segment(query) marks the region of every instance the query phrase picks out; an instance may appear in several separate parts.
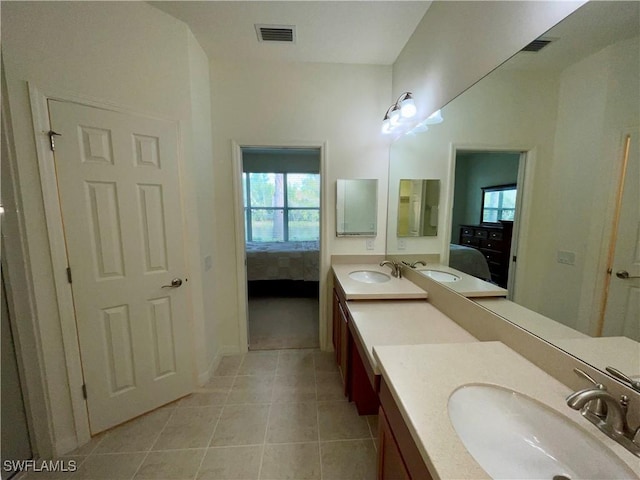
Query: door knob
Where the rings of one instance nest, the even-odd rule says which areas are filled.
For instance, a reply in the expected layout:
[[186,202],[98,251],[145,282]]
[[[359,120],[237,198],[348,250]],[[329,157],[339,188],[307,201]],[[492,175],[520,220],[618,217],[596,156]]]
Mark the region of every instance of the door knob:
[[629,279],[640,278],[640,276],[630,276],[628,271],[622,270],[617,272],[616,271],[616,276],[621,279]]
[[183,282],[182,279],[178,278],[174,278],[169,285],[163,285],[162,288],[176,288],[181,286]]

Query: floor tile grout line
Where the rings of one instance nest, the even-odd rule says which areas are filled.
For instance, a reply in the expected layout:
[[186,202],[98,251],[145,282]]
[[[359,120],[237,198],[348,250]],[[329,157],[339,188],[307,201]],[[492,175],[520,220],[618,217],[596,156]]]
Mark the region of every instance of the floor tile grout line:
[[[258,479],[262,478],[262,471],[264,462],[264,458],[266,446],[267,435],[268,435],[271,412],[273,403],[270,402],[269,405],[267,415],[267,419],[265,427],[265,431],[263,439],[262,448],[260,458],[260,464],[258,472]],[[276,372],[280,362],[281,352],[278,352],[276,363]],[[273,398],[274,392],[273,385],[272,384],[271,395],[270,400],[274,399]]]
[[320,418],[319,411],[318,390],[317,375],[316,356],[314,353],[313,357],[314,373],[314,379],[316,394],[316,417],[317,427],[318,449],[319,460],[320,472],[320,480],[324,479],[322,460],[322,450],[320,442]]
[[175,413],[176,407],[173,407],[172,410],[165,423],[156,436],[156,437],[145,454],[135,471],[131,478],[131,480],[135,479],[136,476],[140,470],[142,466],[152,451],[153,447],[157,442],[171,419]]
[[196,470],[193,480],[197,479],[207,454],[208,449],[209,449],[214,436],[218,426],[221,418],[224,411],[224,406],[222,406],[219,413],[215,423],[214,427],[207,443],[204,449],[204,453]]

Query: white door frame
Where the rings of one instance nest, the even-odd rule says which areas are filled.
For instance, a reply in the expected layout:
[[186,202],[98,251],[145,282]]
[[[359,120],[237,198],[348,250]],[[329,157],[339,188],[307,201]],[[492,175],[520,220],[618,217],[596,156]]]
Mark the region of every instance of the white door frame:
[[242,178],[243,168],[242,148],[312,148],[320,150],[320,174],[321,178],[320,193],[320,258],[319,299],[319,341],[321,350],[325,350],[329,343],[327,338],[328,330],[326,295],[327,282],[325,277],[329,262],[327,252],[328,241],[326,237],[328,229],[324,227],[328,210],[328,199],[326,183],[326,155],[327,141],[295,142],[243,142],[232,140],[234,204],[236,243],[236,260],[238,303],[238,342],[240,354],[248,351],[249,342],[248,333],[248,295],[247,291],[244,211]]
[[448,176],[448,194],[446,198],[444,208],[446,213],[445,220],[443,242],[441,254],[441,262],[447,265],[449,261],[449,246],[451,242],[452,212],[454,197],[456,157],[458,152],[469,151],[520,152],[518,175],[518,180],[522,182],[522,187],[518,187],[519,204],[519,215],[514,226],[512,245],[517,245],[517,267],[513,276],[513,251],[510,255],[509,280],[509,299],[518,303],[520,296],[518,291],[515,287],[526,270],[526,265],[530,218],[536,157],[536,148],[531,146],[513,145],[465,144],[451,143],[450,148]]
[[[180,174],[181,192],[184,173],[182,135],[182,125],[180,121],[133,110],[128,107],[81,96],[70,92],[50,89],[43,90],[28,82],[37,157],[53,271],[53,278],[60,322],[72,410],[76,433],[77,445],[57,445],[58,450],[72,449],[89,441],[91,437],[86,402],[82,393],[83,377],[79,342],[71,286],[66,279],[67,257],[62,218],[59,200],[54,158],[50,146],[48,133],[51,129],[48,112],[48,100],[58,100],[121,113],[174,122],[177,126],[178,164]],[[191,276],[189,260],[185,258],[186,275]],[[192,303],[192,297],[188,292],[187,305]],[[34,284],[45,281],[33,277]],[[192,316],[191,308],[187,308],[187,315]],[[187,239],[187,233],[185,228],[185,243]]]

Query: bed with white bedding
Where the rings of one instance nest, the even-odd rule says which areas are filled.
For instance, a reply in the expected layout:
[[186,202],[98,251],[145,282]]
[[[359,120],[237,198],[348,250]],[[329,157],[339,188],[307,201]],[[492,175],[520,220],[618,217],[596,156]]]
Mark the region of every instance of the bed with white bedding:
[[474,248],[455,244],[450,244],[449,266],[455,269],[481,279],[491,281],[491,273],[486,259],[480,251]]
[[319,281],[319,241],[299,241],[297,242],[246,242],[247,276],[247,281],[264,280],[288,280]]

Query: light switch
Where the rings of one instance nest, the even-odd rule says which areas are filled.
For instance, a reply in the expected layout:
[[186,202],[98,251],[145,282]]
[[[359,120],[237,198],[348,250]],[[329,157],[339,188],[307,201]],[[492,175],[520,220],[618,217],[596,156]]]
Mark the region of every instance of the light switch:
[[212,268],[212,257],[211,255],[207,255],[204,259],[204,268],[206,272]]
[[366,249],[369,250],[374,250],[375,244],[375,240],[372,238],[366,240]]
[[564,251],[557,251],[557,262],[562,264],[571,265],[575,265],[575,254],[574,252]]
[[406,240],[402,238],[400,239],[398,239],[398,245],[397,243],[398,250],[405,250],[406,248]]

